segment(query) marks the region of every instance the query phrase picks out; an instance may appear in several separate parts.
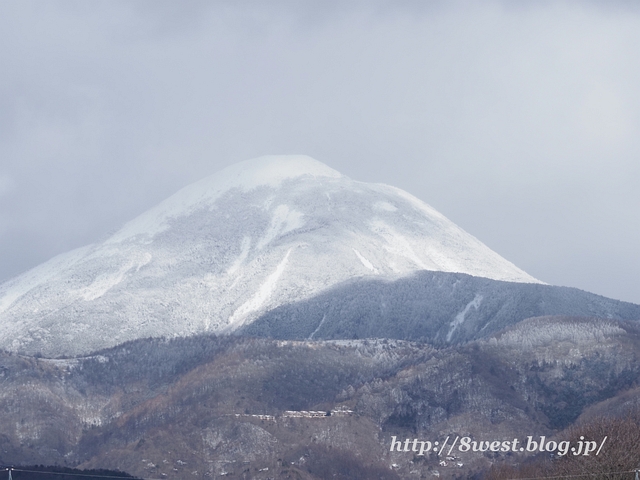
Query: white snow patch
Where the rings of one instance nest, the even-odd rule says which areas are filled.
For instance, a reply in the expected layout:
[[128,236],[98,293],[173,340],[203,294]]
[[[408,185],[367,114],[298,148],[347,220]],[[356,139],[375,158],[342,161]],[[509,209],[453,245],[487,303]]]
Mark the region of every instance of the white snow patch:
[[422,270],[434,270],[434,268],[429,268],[415,252],[411,246],[407,238],[400,234],[391,227],[379,219],[374,219],[370,225],[372,231],[383,237],[386,242],[385,249],[390,253],[401,256],[409,260]]
[[126,273],[131,267],[130,265],[125,265],[116,272],[98,275],[93,282],[82,290],[81,295],[86,301],[92,301],[102,296],[113,287],[122,281]]
[[399,210],[395,206],[388,202],[384,201],[379,201],[373,204],[375,210],[380,210],[389,212],[393,212]]
[[455,318],[450,324],[450,328],[446,338],[447,342],[451,341],[452,336],[455,331],[464,321],[466,315],[472,307],[478,309],[484,297],[480,294],[476,294],[473,300],[468,303],[462,311],[457,314]]
[[247,236],[244,236],[241,245],[241,250],[240,254],[233,263],[227,270],[227,274],[230,275],[234,273],[245,261],[248,255],[250,249],[251,241],[251,237]]
[[255,247],[260,250],[276,238],[300,227],[304,225],[304,221],[302,220],[303,214],[295,210],[291,209],[286,205],[279,205],[275,210],[270,225],[262,239],[261,238]]
[[151,261],[153,257],[150,253],[146,252],[143,256],[142,260],[137,264],[136,268],[136,272],[139,272],[140,269]]
[[317,327],[308,338],[308,340],[312,340],[315,334],[317,333],[324,323],[326,319],[326,313]]
[[85,426],[92,427],[98,427],[102,425],[103,421],[101,417],[94,415],[81,415],[81,420]]
[[379,274],[379,273],[378,269],[374,267],[372,263],[362,255],[359,251],[354,248],[352,248],[352,249],[358,258],[364,266],[375,274]]
[[140,261],[136,262],[130,262],[124,265],[117,271],[98,275],[90,285],[82,289],[80,293],[85,301],[92,301],[102,296],[113,287],[122,282],[127,272],[135,267],[137,273],[144,265],[145,265],[151,261],[152,255],[147,252],[142,257]]
[[617,341],[613,337],[627,334],[625,330],[613,323],[599,322],[595,323],[570,319],[566,321],[558,322],[551,321],[543,316],[528,321],[520,323],[514,328],[497,337],[490,339],[490,343],[527,350],[534,349],[539,352],[542,347],[556,347],[566,342],[573,343],[587,349],[594,345],[600,345],[608,341]]
[[241,326],[246,316],[252,312],[259,310],[262,305],[269,299],[276,286],[278,280],[284,271],[292,248],[290,248],[283,259],[276,268],[274,272],[270,274],[254,295],[246,302],[239,307],[230,317],[227,329],[233,330]]

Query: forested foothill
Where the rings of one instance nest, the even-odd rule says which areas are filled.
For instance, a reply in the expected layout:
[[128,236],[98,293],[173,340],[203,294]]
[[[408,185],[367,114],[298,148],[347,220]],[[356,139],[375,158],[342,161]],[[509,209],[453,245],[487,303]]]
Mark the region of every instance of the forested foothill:
[[[491,466],[511,468],[536,460],[532,454],[481,452],[459,453],[444,466],[433,452],[421,457],[411,452],[390,452],[391,437],[434,440],[448,435],[501,440],[543,435],[550,440],[606,415],[612,418],[626,414],[637,401],[640,375],[640,330],[636,322],[582,317],[550,316],[528,319],[483,339],[451,346],[387,339],[300,341],[232,336],[197,336],[186,338],[137,340],[84,357],[61,359],[40,358],[4,352],[0,354],[0,463],[7,465],[54,465],[83,468],[109,468],[145,478],[305,478],[427,478],[438,473],[441,478],[480,478]],[[614,441],[603,448],[610,458],[609,448],[616,448]],[[543,468],[559,468],[568,461]]]
[[490,469],[485,476],[486,480],[504,480],[522,478],[588,478],[614,480],[627,480],[635,478],[636,470],[640,470],[638,459],[640,458],[640,410],[636,404],[628,406],[626,412],[616,415],[603,415],[580,422],[558,435],[559,439],[597,438],[601,439],[606,437],[608,445],[606,450],[598,455],[568,455],[560,457],[543,454],[539,454],[520,464],[499,464]]
[[26,465],[28,466],[13,467],[9,466],[5,467],[0,466],[0,479],[8,478],[10,472],[12,480],[100,480],[111,479],[116,480],[121,479],[128,480],[126,479],[136,480],[136,478],[124,472],[101,469],[93,469],[83,470],[66,467],[38,465]]

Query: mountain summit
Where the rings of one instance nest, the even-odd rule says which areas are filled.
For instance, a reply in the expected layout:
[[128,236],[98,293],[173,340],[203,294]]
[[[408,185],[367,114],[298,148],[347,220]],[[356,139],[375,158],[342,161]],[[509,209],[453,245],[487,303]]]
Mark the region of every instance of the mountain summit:
[[396,187],[354,181],[318,161],[306,156],[267,156],[238,163],[181,190],[127,224],[107,240],[60,255],[0,286],[0,348],[47,355],[78,354],[149,336],[186,336],[202,332],[230,333],[276,307],[312,297],[340,283],[362,277],[401,278],[422,270],[459,273],[513,282],[540,283],[469,235],[428,205]]

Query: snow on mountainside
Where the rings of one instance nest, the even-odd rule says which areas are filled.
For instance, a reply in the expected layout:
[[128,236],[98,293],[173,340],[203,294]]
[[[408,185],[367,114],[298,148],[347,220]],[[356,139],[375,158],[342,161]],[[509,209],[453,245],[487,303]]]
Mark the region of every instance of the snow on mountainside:
[[57,257],[0,286],[0,348],[53,355],[84,353],[133,339],[151,336],[185,336],[204,331],[230,333],[277,306],[311,297],[347,279],[370,276],[399,278],[420,270],[459,272],[501,281],[539,283],[421,201],[403,191],[390,186],[353,181],[320,162],[305,156],[269,156],[238,163],[183,189],[130,222],[106,241],[78,249]]

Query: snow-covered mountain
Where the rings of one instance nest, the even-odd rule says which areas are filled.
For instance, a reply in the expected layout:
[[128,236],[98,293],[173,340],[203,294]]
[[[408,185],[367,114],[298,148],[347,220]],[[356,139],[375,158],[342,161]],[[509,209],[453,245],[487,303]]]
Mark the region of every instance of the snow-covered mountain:
[[361,277],[400,278],[422,270],[458,272],[491,279],[515,282],[540,283],[481,243],[426,204],[406,192],[387,185],[356,182],[320,162],[305,156],[269,156],[238,163],[183,189],[130,222],[105,241],[62,254],[0,286],[0,348],[48,355],[77,354],[148,336],[185,336],[203,332],[230,333],[275,307],[310,298],[346,280]]

